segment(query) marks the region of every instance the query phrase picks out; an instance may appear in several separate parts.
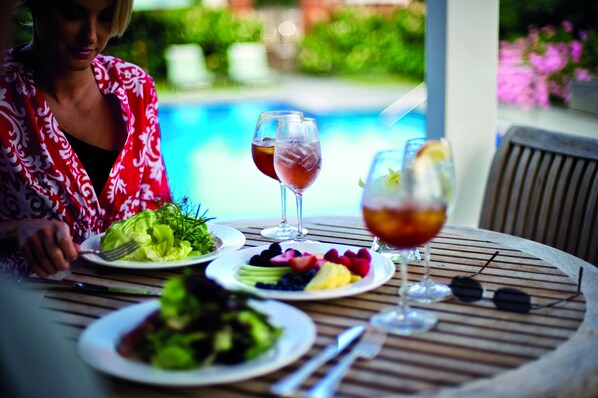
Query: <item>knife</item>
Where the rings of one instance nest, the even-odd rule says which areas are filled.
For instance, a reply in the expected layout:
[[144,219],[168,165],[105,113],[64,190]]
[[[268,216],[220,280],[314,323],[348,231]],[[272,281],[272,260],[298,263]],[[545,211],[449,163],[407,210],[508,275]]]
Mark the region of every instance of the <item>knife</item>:
[[270,392],[276,395],[283,396],[288,396],[292,395],[305,379],[315,371],[320,366],[342,352],[352,342],[363,333],[366,327],[363,325],[356,325],[344,331],[337,336],[336,341],[326,346],[322,351],[307,362],[300,368],[271,386]]
[[106,293],[132,295],[149,296],[161,296],[161,292],[134,288],[118,287],[112,287],[88,283],[74,281],[58,280],[34,278],[21,278],[17,280],[18,285],[24,288],[35,289],[55,289],[76,291],[94,293]]

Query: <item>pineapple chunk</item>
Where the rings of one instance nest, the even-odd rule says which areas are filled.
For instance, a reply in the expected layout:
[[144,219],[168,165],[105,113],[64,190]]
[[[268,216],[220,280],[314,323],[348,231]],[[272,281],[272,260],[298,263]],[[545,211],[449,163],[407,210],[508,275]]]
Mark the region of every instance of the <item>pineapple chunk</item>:
[[351,283],[351,272],[343,265],[329,262],[325,262],[320,268],[314,278],[308,283],[304,289],[306,291],[330,289],[342,286]]

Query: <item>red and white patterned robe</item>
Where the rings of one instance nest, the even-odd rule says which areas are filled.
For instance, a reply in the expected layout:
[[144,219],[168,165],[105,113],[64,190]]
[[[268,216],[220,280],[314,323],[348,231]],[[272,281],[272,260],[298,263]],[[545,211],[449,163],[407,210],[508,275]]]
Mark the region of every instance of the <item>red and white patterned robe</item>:
[[[57,219],[68,223],[75,242],[80,242],[92,235],[104,231],[113,221],[126,218],[146,208],[156,208],[158,201],[172,201],[160,145],[160,131],[157,112],[157,96],[152,78],[138,66],[110,56],[100,55],[94,59],[92,66],[99,89],[104,95],[113,94],[118,98],[128,136],[123,148],[111,170],[107,183],[98,198],[87,173],[65,136],[42,94],[35,85],[32,71],[28,69],[13,56],[14,49],[7,51],[0,80],[0,221],[28,218]],[[24,262],[17,257],[4,261],[3,272],[26,273]]]

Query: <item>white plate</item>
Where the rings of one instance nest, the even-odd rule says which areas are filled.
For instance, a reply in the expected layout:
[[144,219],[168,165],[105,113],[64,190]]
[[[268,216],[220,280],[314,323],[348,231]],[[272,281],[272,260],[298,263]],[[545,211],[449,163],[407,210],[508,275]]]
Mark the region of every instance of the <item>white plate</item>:
[[[387,282],[395,274],[395,266],[390,260],[375,252],[370,251],[372,258],[370,272],[362,279],[354,283],[337,288],[312,291],[285,291],[260,289],[241,283],[236,277],[242,264],[247,264],[252,256],[268,248],[269,245],[246,249],[227,254],[210,263],[206,269],[206,275],[217,282],[228,290],[244,290],[252,292],[262,297],[283,300],[307,300],[330,299],[354,295],[371,290]],[[336,248],[341,256],[348,248],[356,253],[360,248],[356,247],[336,244],[313,243],[292,244],[281,244],[283,251],[290,247],[294,248],[302,252],[306,251],[313,254],[323,254],[332,248]]]
[[191,370],[163,370],[154,368],[143,362],[126,358],[117,353],[116,345],[122,335],[135,327],[160,305],[158,300],[152,300],[130,306],[109,314],[91,324],[82,334],[78,343],[78,351],[82,359],[95,369],[117,377],[133,381],[157,385],[174,386],[197,386],[233,382],[247,379],[274,371],[296,360],[313,345],[316,335],[316,328],[312,320],[304,313],[289,305],[272,300],[252,302],[253,307],[268,315],[271,323],[283,328],[283,333],[275,346],[262,355],[247,362],[234,365],[217,365]]
[[[119,260],[110,262],[104,260],[98,256],[93,254],[83,254],[85,259],[94,263],[110,267],[120,268],[143,269],[161,269],[179,267],[206,262],[217,258],[225,254],[233,252],[244,246],[246,239],[244,235],[239,231],[231,227],[215,224],[208,223],[208,228],[211,233],[222,241],[222,245],[216,250],[205,255],[189,257],[183,260],[163,262],[146,262]],[[81,250],[101,250],[100,240],[103,234],[99,234],[86,239],[81,245]]]

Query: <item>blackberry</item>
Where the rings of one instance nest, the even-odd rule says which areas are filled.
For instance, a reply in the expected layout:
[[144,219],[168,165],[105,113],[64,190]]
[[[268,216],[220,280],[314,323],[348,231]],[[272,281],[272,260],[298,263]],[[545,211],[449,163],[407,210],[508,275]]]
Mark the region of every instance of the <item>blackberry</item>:
[[273,257],[277,255],[282,254],[282,249],[279,243],[278,242],[274,242],[276,243],[273,243],[269,246],[268,251],[272,254],[272,258]]
[[259,254],[258,256],[257,254],[253,256],[252,256],[249,261],[249,265],[258,266],[259,266],[261,262],[261,258]]

